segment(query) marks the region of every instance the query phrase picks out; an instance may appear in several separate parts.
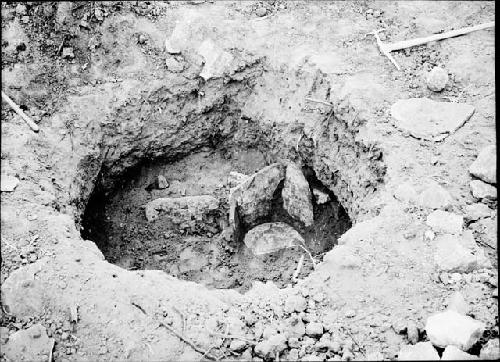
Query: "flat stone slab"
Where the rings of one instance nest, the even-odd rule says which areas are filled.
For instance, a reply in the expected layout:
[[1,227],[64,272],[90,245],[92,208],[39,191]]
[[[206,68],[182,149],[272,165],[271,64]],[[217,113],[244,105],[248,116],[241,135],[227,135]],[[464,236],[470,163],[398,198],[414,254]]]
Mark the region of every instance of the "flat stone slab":
[[305,226],[309,226],[313,224],[313,212],[312,197],[309,185],[301,170],[297,165],[291,163],[287,165],[284,186],[282,192],[283,204],[284,208],[290,216],[301,221]]
[[259,225],[252,229],[245,235],[244,242],[247,247],[252,250],[254,255],[261,255],[303,244],[304,240],[297,231],[286,223],[278,222],[274,223],[266,223]]
[[398,361],[405,361],[428,360],[438,360],[440,359],[439,355],[437,351],[430,342],[419,342],[418,344],[412,345],[403,346],[398,354]]
[[463,230],[463,216],[448,212],[440,210],[436,210],[427,216],[426,223],[427,225],[437,232],[447,233],[454,234],[461,234]]
[[19,180],[15,177],[11,176],[3,175],[0,178],[1,192],[13,192],[19,183]]
[[[467,240],[467,238],[455,235],[446,234],[437,237],[435,241],[436,247],[436,251],[434,255],[434,259],[436,266],[439,271],[454,272],[470,272],[476,269],[484,268],[490,266],[483,250],[479,249],[474,240]],[[470,245],[472,241],[473,245]]]
[[497,198],[497,188],[480,180],[474,180],[470,182],[470,186],[472,194],[475,198],[480,199],[496,200]]
[[450,310],[430,316],[427,320],[425,328],[428,337],[431,343],[435,346],[442,348],[452,345],[463,351],[469,350],[479,339],[482,335],[485,327],[484,323],[477,321],[470,317],[461,314],[455,311]]
[[409,98],[411,99],[398,100],[391,108],[391,114],[394,119],[394,126],[416,138],[435,141],[441,141],[459,128],[471,117],[475,110],[473,106],[465,104],[446,102],[439,102],[426,98]]
[[196,224],[200,224],[200,222],[217,225],[217,221],[210,216],[215,213],[219,206],[219,201],[211,195],[198,195],[196,196],[190,196],[175,198],[160,198],[153,200],[146,204],[145,208],[145,212],[148,222],[152,222],[161,217],[162,222],[168,222],[183,228],[194,228]]
[[496,145],[491,145],[482,149],[479,154],[477,158],[471,165],[468,171],[473,175],[488,183],[496,184]]
[[45,329],[41,324],[36,324],[25,330],[20,330],[11,335],[6,345],[2,347],[2,349],[8,359],[15,361],[48,361],[50,350],[52,347],[53,339],[48,337]]

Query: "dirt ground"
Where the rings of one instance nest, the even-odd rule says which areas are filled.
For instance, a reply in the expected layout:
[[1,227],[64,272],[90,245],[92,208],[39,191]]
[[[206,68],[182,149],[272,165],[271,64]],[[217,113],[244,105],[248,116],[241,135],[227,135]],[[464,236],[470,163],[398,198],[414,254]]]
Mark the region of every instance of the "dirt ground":
[[[370,32],[383,27],[382,41],[391,42],[425,36],[494,20],[494,2],[399,1],[304,2],[300,1],[230,2],[189,1],[185,2],[50,2],[2,3],[2,88],[41,128],[35,134],[7,104],[2,102],[1,177],[16,177],[19,182],[12,192],[1,192],[1,252],[2,311],[0,325],[2,360],[9,360],[4,348],[26,357],[36,348],[34,342],[23,349],[14,344],[16,334],[39,323],[55,343],[40,346],[39,360],[71,361],[118,360],[394,360],[405,346],[429,340],[424,327],[429,316],[446,308],[448,298],[458,290],[466,298],[469,316],[485,324],[485,333],[468,352],[479,356],[487,342],[498,340],[497,200],[487,202],[489,217],[464,223],[492,264],[464,272],[440,272],[434,262],[436,245],[423,235],[429,230],[425,220],[433,208],[403,202],[394,196],[398,187],[409,183],[418,194],[437,181],[453,198],[446,211],[467,216],[466,206],[479,202],[471,195],[469,167],[484,147],[495,143],[495,42],[493,28],[392,53],[402,70],[398,71],[379,51]],[[239,244],[232,250],[218,238],[223,227],[196,235],[185,235],[176,229],[148,228],[140,206],[156,197],[212,194],[227,204],[229,171],[250,174],[273,162],[292,161],[314,173],[316,182],[332,193],[348,216],[335,225],[328,210],[314,211],[326,217],[308,232],[328,243],[317,250],[318,266],[313,271],[308,259],[297,284],[289,280],[303,251],[291,248],[253,260]],[[461,127],[439,142],[417,139],[395,127],[389,108],[398,100],[413,97],[473,105],[476,111]],[[436,65],[449,73],[449,81],[442,92],[429,91],[424,76]],[[168,178],[170,188],[149,191],[144,188],[161,172]],[[417,327],[417,340],[408,334],[412,323]],[[101,231],[88,232],[87,225],[102,225]],[[322,325],[321,333],[310,331],[315,322]],[[110,244],[110,236],[121,240]],[[307,333],[297,332],[305,324]]]

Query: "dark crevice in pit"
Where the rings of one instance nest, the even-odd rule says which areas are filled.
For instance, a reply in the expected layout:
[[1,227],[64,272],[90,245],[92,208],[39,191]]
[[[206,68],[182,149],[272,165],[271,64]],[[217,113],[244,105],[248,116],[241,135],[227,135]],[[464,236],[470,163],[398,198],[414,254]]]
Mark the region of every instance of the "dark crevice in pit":
[[[147,269],[159,269],[185,280],[191,280],[213,288],[237,288],[241,291],[247,290],[255,280],[264,281],[271,280],[281,287],[291,283],[291,278],[304,251],[299,246],[255,257],[242,241],[247,229],[241,230],[240,242],[236,243],[225,233],[228,228],[228,200],[230,188],[226,180],[231,170],[250,175],[269,164],[266,153],[256,149],[225,148],[218,150],[206,149],[177,160],[167,159],[148,160],[122,174],[114,190],[106,193],[97,183],[90,197],[82,219],[82,237],[94,241],[108,261],[130,270]],[[313,197],[315,224],[306,228],[301,222],[290,217],[284,209],[281,194],[283,182],[275,192],[271,212],[258,223],[281,221],[293,226],[304,238],[306,246],[319,262],[322,254],[336,245],[338,238],[351,227],[351,221],[333,193],[319,181],[311,168],[305,167],[304,172],[312,190],[316,188],[328,196],[328,201],[321,204]],[[211,195],[220,201],[219,208],[202,220],[192,220],[192,225],[170,225],[160,218],[150,222],[146,221],[144,205],[158,198],[178,198],[195,195]],[[169,188],[161,189],[148,187],[158,175],[164,175],[169,184]],[[299,278],[306,277],[312,270],[312,264],[307,255]]]

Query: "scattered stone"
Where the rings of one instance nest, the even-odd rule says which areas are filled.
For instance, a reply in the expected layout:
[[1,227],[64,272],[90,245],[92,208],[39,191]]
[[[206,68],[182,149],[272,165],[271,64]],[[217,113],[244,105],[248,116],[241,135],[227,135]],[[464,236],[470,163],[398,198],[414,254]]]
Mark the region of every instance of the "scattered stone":
[[409,322],[408,322],[406,330],[407,332],[408,341],[412,344],[416,344],[418,342],[419,338],[419,331],[417,326],[415,322],[411,321]]
[[229,349],[235,352],[239,352],[244,350],[246,348],[247,344],[248,343],[244,341],[239,339],[233,339],[229,347]]
[[277,355],[278,355],[287,348],[285,336],[281,334],[277,334],[268,339],[258,343],[255,346],[254,351],[257,356],[262,358],[266,360],[271,359],[275,359]]
[[475,198],[479,199],[496,200],[497,198],[497,191],[496,187],[490,185],[482,181],[478,180],[474,180],[470,182],[470,186],[472,194]]
[[474,203],[476,204],[467,205],[465,206],[466,220],[470,221],[474,221],[485,218],[491,216],[491,209],[486,205],[482,203]]
[[482,149],[479,154],[477,158],[471,165],[469,169],[470,174],[474,175],[487,183],[496,184],[496,145],[491,145]]
[[329,195],[326,193],[316,188],[313,188],[313,194],[315,198],[316,202],[316,204],[321,205],[329,201],[330,199]]
[[472,346],[482,336],[485,326],[482,322],[477,321],[469,317],[452,310],[448,310],[429,317],[427,320],[425,328],[427,335],[432,344],[440,348],[444,348],[450,345],[454,345],[464,351],[469,350]]
[[273,196],[280,182],[284,179],[285,173],[284,167],[279,164],[273,164],[264,168],[255,174],[248,177],[247,180],[232,189],[229,198],[230,209],[229,216],[230,226],[231,224],[236,231],[239,227],[239,221],[249,228],[255,226],[258,222],[258,220],[269,215],[272,205]]
[[0,178],[0,185],[1,192],[13,192],[19,183],[19,179],[13,176],[2,175]]
[[461,350],[455,346],[451,345],[446,347],[441,357],[441,360],[453,360],[457,361],[464,360],[476,360],[480,359],[477,356],[469,354]]
[[29,361],[44,361],[49,354],[49,350],[52,346],[53,340],[47,336],[46,330],[41,324],[36,324],[27,329],[17,331],[10,336],[6,345],[2,347],[2,351],[9,360],[18,361],[24,360]]
[[72,47],[64,47],[62,53],[62,57],[66,59],[72,59],[74,58],[74,54],[73,49]]
[[287,313],[291,313],[295,312],[299,313],[304,311],[307,307],[307,300],[303,297],[299,295],[292,295],[286,299],[284,307],[284,311]]
[[222,77],[229,69],[229,67],[233,61],[234,57],[228,52],[224,50],[218,46],[211,40],[207,39],[199,46],[198,50],[198,54],[204,58],[204,65],[202,70],[199,75],[206,81],[211,78],[215,78]]
[[282,192],[283,206],[290,216],[299,220],[306,226],[309,226],[313,224],[313,211],[312,198],[309,185],[301,170],[297,165],[291,163],[286,167],[286,172],[284,186]]
[[182,64],[175,59],[173,58],[166,58],[165,63],[166,66],[169,71],[176,73],[183,71],[184,67]]
[[463,216],[458,215],[453,213],[447,212],[440,210],[436,210],[426,217],[426,224],[434,230],[432,231],[438,232],[462,235],[463,227]]
[[238,172],[232,171],[229,174],[228,179],[228,183],[231,188],[235,187],[244,182],[249,176]]
[[407,182],[400,184],[396,189],[394,193],[394,197],[399,200],[403,202],[409,203],[413,203],[416,202],[418,197],[413,185]]
[[19,16],[23,16],[27,14],[27,9],[26,5],[22,4],[18,4],[15,10],[17,15]]
[[424,239],[427,241],[433,241],[435,238],[435,233],[431,230],[429,229],[424,232]]
[[481,348],[480,355],[480,359],[492,360],[496,360],[500,359],[500,342],[499,338],[494,338],[496,339],[491,339]]
[[447,309],[450,310],[455,311],[461,314],[466,315],[470,312],[470,308],[463,295],[463,294],[458,291],[457,291],[451,295],[448,300],[447,305]]
[[437,183],[432,181],[429,186],[419,195],[418,200],[418,204],[422,207],[434,209],[442,209],[447,207],[451,205],[453,200],[449,192]]
[[325,268],[329,270],[334,269],[354,269],[360,267],[360,258],[354,253],[354,249],[347,245],[339,245],[324,255],[323,261],[324,262],[320,264],[320,268]]
[[188,196],[176,198],[159,198],[151,201],[146,204],[145,209],[146,219],[151,222],[161,217],[162,221],[184,229],[189,229],[194,230],[198,225],[207,228],[220,227],[214,215],[218,213],[219,201],[212,196],[206,195],[198,195],[196,196]]
[[179,48],[173,44],[172,40],[171,40],[167,38],[165,41],[165,48],[167,52],[168,53],[173,55],[174,54],[180,54],[181,52]]
[[446,86],[448,82],[448,72],[444,69],[440,67],[434,67],[427,75],[426,79],[427,87],[431,90],[435,92],[439,92],[443,90]]
[[306,334],[309,336],[314,337],[318,337],[322,335],[323,335],[324,329],[323,331],[323,326],[321,323],[317,322],[312,322],[306,325]]
[[263,7],[260,7],[256,9],[256,12],[255,10],[257,16],[262,17],[266,15],[267,13],[267,9]]
[[261,255],[266,254],[283,249],[304,244],[304,240],[297,231],[287,224],[280,222],[274,223],[266,223],[259,225],[252,229],[245,235],[244,242],[247,247],[252,251],[254,255]]
[[398,354],[398,361],[431,360],[439,360],[440,358],[436,350],[430,342],[419,342],[418,344],[412,345],[403,346]]
[[471,117],[474,112],[474,107],[470,105],[450,102],[437,102],[427,98],[412,98],[398,101],[391,107],[391,112],[392,116],[395,120],[395,126],[403,131],[408,133],[414,137],[420,139],[439,141],[445,138],[459,128]]
[[465,245],[468,241],[455,235],[446,234],[436,238],[436,250],[434,256],[434,260],[436,264],[438,271],[455,272],[468,272],[485,267],[489,267],[488,258],[484,255],[484,251],[476,247],[475,250]]

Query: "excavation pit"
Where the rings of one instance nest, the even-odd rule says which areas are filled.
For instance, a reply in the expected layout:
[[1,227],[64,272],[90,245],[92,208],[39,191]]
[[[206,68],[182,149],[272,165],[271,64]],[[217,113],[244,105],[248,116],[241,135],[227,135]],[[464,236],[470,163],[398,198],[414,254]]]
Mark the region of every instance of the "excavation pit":
[[[309,226],[290,216],[284,208],[282,194],[283,180],[273,195],[271,210],[268,214],[258,219],[257,224],[283,222],[294,228],[304,240],[304,245],[282,249],[262,255],[255,255],[242,241],[249,229],[242,226],[238,238],[231,234],[228,220],[230,191],[235,182],[231,177],[235,172],[246,175],[251,175],[268,165],[264,152],[254,149],[221,151],[208,148],[176,161],[162,160],[149,160],[127,171],[119,185],[106,194],[96,185],[82,218],[82,237],[94,241],[101,250],[108,261],[129,270],[140,270],[147,269],[162,270],[180,279],[193,281],[211,288],[234,288],[240,291],[247,291],[254,281],[272,281],[281,288],[292,282],[292,277],[303,254],[304,260],[298,277],[303,278],[313,270],[313,264],[305,248],[311,253],[316,262],[321,261],[322,255],[337,244],[337,239],[351,227],[351,222],[346,212],[333,193],[320,182],[311,168],[302,168],[311,191],[315,223]],[[171,223],[169,215],[161,212],[156,219],[147,221],[145,207],[154,200],[190,200],[197,197],[210,197],[218,201],[218,207],[210,210],[197,220],[193,217],[186,222],[179,224]],[[169,209],[168,213],[184,212]]]

